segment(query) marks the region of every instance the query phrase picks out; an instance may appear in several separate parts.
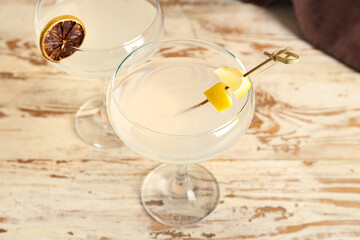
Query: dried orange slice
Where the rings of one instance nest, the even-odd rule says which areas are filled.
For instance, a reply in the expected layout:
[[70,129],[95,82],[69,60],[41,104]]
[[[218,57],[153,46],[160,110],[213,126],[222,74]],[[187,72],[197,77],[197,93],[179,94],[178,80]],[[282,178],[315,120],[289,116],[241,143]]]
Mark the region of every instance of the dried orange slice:
[[84,25],[82,21],[76,17],[71,15],[63,15],[52,19],[47,24],[42,31],[40,35],[40,44],[39,44],[42,55],[48,60],[52,62],[59,62],[63,59],[73,54],[76,50],[76,48],[80,47],[83,42],[86,33]]

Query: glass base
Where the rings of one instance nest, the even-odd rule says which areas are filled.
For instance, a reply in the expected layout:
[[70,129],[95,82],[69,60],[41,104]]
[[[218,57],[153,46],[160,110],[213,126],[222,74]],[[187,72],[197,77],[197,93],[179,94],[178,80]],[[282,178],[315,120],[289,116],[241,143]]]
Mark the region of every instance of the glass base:
[[219,202],[220,192],[217,181],[211,173],[200,165],[187,165],[187,181],[178,182],[175,174],[177,169],[176,165],[163,164],[156,168],[148,174],[143,183],[141,195],[141,201],[147,212],[156,220],[164,225],[173,226],[187,226],[195,224],[207,218],[215,209]]
[[102,148],[114,148],[119,147],[123,144],[118,137],[114,131],[108,118],[105,103],[105,96],[101,95],[92,98],[85,102],[80,108],[76,114],[75,121],[75,128],[78,134],[83,141],[95,147]]

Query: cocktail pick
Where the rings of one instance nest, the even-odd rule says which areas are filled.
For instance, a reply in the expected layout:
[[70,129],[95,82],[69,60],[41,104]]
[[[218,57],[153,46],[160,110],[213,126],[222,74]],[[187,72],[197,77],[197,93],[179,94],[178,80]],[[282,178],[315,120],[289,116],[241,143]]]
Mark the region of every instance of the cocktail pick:
[[[296,54],[288,50],[288,48],[286,48],[281,50],[277,50],[272,53],[270,53],[266,51],[265,50],[264,55],[268,56],[268,59],[267,59],[250,70],[243,75],[243,77],[247,77],[248,76],[268,63],[272,61],[276,63],[263,70],[264,71],[276,64],[278,62],[286,64],[293,64],[298,62],[300,57]],[[197,104],[176,114],[176,115],[180,115],[189,111],[197,108],[209,102],[207,99]],[[224,90],[229,89],[227,85]]]

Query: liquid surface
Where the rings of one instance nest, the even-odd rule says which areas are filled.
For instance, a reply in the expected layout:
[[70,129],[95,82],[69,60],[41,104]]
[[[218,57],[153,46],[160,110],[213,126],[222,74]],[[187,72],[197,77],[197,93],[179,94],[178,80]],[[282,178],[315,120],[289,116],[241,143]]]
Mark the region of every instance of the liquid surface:
[[86,30],[86,36],[82,45],[81,48],[110,48],[117,47],[137,37],[147,29],[156,16],[156,8],[148,2],[143,0],[64,0],[62,1],[57,1],[57,3],[48,8],[44,8],[40,18],[40,26],[45,26],[48,21],[57,16],[64,15],[73,15],[79,18],[84,23]]
[[180,115],[178,113],[205,100],[206,98],[203,92],[221,80],[212,71],[218,67],[198,60],[181,59],[173,60],[168,59],[166,62],[162,61],[146,64],[131,74],[125,77],[125,79],[115,90],[116,97],[123,113],[129,120],[151,130],[167,134],[180,135],[188,135],[199,134],[214,130],[222,126],[235,118],[246,101],[247,95],[239,100],[233,97],[233,106],[220,113],[209,103]]
[[109,78],[114,72],[116,68],[121,62],[130,52],[144,44],[158,39],[162,35],[163,27],[161,19],[157,19],[155,22],[157,11],[156,7],[146,0],[59,0],[49,6],[46,1],[39,7],[38,14],[40,28],[35,28],[36,36],[37,43],[38,41],[41,29],[52,19],[57,16],[64,15],[73,15],[79,18],[84,24],[86,30],[86,34],[83,43],[80,47],[83,51],[78,51],[69,57],[62,59],[62,61],[56,65],[71,75],[88,78]]

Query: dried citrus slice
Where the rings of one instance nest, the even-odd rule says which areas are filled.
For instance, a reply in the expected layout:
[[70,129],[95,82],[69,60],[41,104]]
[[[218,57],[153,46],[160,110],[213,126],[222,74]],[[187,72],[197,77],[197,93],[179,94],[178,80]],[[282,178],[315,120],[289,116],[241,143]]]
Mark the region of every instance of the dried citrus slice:
[[205,95],[209,102],[220,112],[232,106],[233,105],[231,97],[229,93],[225,90],[225,86],[223,83],[219,82],[204,92]]
[[243,76],[244,72],[242,70],[231,68],[219,68],[213,71],[233,92],[234,96],[238,99],[239,99],[245,95],[251,87],[251,83],[248,77]]
[[70,15],[63,15],[52,19],[47,24],[42,31],[40,35],[40,44],[39,44],[42,55],[48,60],[54,62],[59,62],[63,59],[73,54],[76,50],[75,48],[80,47],[83,42],[86,33],[84,25],[81,20],[74,16]]

